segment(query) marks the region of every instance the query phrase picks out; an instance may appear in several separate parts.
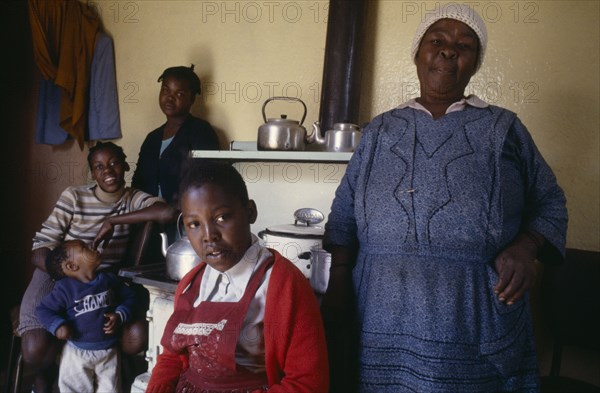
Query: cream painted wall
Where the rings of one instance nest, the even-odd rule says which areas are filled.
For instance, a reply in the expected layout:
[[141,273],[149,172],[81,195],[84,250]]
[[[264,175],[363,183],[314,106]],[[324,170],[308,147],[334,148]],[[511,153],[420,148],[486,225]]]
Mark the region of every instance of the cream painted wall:
[[[255,140],[258,126],[263,123],[261,108],[266,99],[274,95],[286,95],[300,97],[309,106],[305,124],[312,123],[318,117],[322,65],[325,41],[328,2],[322,1],[279,2],[150,0],[146,1],[100,1],[95,3],[100,7],[107,30],[113,35],[115,41],[122,124],[124,132],[123,142],[130,158],[137,157],[138,149],[146,133],[162,124],[164,117],[158,106],[159,85],[156,78],[169,66],[195,64],[195,69],[202,81],[204,90],[192,109],[193,113],[210,121],[220,134],[222,146],[226,148],[231,140]],[[301,105],[276,102],[266,107],[267,117],[278,117],[282,112],[299,121],[303,113]]]
[[[258,126],[262,123],[261,105],[271,95],[289,95],[301,98],[309,106],[305,126],[318,119],[328,1],[297,1],[101,0],[93,2],[101,12],[106,29],[114,37],[123,136],[122,142],[131,163],[136,161],[139,147],[146,134],[165,120],[157,104],[159,84],[155,81],[165,67],[194,63],[204,85],[204,92],[193,108],[193,113],[210,121],[219,132],[223,149],[232,140],[255,140]],[[470,90],[491,103],[516,111],[533,136],[540,150],[555,172],[567,195],[570,218],[567,246],[600,251],[600,158],[599,1],[468,1],[486,20],[489,33],[489,46],[482,69],[472,80]],[[419,93],[416,75],[409,51],[414,31],[424,13],[440,3],[418,1],[370,0],[367,18],[360,117],[361,123]],[[298,106],[278,104],[267,105],[267,116],[274,117],[282,113],[299,120],[302,113]]]

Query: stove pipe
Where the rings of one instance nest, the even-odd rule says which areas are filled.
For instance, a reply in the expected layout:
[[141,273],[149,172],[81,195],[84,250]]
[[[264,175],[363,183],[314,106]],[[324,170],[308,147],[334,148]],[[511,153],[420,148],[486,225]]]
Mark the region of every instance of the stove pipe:
[[360,97],[361,73],[360,55],[362,39],[368,0],[330,0],[326,41],[319,119],[323,131],[332,129],[334,123],[351,123],[358,124]]

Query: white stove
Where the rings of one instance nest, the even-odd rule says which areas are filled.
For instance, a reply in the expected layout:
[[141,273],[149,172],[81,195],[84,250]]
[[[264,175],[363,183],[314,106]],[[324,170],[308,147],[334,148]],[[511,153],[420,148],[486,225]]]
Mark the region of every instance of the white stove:
[[162,352],[163,348],[160,343],[164,329],[169,318],[173,311],[173,305],[174,295],[178,282],[168,278],[166,274],[166,267],[164,263],[159,264],[145,265],[135,268],[121,269],[119,276],[128,277],[135,283],[143,285],[149,292],[149,308],[146,313],[146,318],[148,322],[149,335],[148,336],[148,347],[145,358],[148,364],[147,372],[136,377],[134,382],[131,387],[131,393],[144,393],[146,389],[152,370],[155,366],[158,355]]

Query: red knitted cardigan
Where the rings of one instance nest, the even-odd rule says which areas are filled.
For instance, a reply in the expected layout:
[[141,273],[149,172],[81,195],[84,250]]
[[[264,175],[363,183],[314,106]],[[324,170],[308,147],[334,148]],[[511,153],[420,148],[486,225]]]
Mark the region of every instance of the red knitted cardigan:
[[[267,291],[264,322],[265,350],[265,361],[270,393],[327,393],[329,384],[329,372],[325,338],[322,321],[317,300],[309,283],[299,269],[275,250],[269,249],[275,258]],[[187,367],[187,355],[179,355],[165,349],[157,358],[157,364],[153,369],[146,393],[165,393],[174,392],[180,375]],[[202,263],[186,274],[179,283],[175,295],[175,307],[177,307],[180,294],[185,290],[205,264]]]

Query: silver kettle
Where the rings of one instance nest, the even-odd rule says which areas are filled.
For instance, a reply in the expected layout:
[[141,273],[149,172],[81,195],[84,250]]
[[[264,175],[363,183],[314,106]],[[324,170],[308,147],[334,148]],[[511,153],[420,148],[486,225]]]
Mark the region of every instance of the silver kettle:
[[[301,151],[305,149],[305,144],[307,136],[307,131],[302,125],[307,113],[307,108],[303,101],[297,98],[291,97],[271,97],[264,102],[262,109],[262,113],[265,123],[260,126],[258,130],[257,145],[257,150],[284,150]],[[267,104],[276,100],[295,101],[300,103],[303,107],[304,113],[300,121],[287,118],[287,115],[283,114],[278,118],[266,118],[265,108]]]
[[183,216],[180,214],[177,221],[177,226],[180,237],[181,238],[169,246],[166,233],[162,232],[160,234],[162,241],[162,252],[166,260],[166,270],[167,276],[173,280],[179,281],[188,272],[194,267],[200,264],[201,260],[193,248],[187,236],[187,235],[181,233],[180,226],[180,220]]
[[336,123],[333,125],[333,129],[326,131],[324,137],[322,134],[319,121],[313,124],[313,132],[308,137],[308,142],[313,143],[318,146],[322,146],[324,150],[332,152],[353,152],[357,146],[361,138],[362,134],[359,126],[351,123]]

